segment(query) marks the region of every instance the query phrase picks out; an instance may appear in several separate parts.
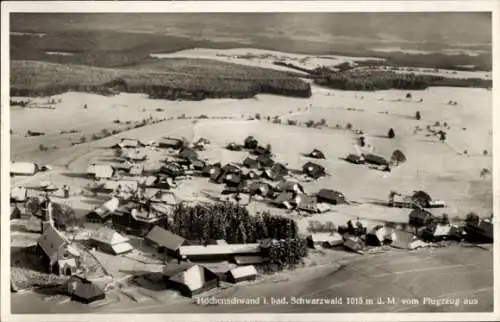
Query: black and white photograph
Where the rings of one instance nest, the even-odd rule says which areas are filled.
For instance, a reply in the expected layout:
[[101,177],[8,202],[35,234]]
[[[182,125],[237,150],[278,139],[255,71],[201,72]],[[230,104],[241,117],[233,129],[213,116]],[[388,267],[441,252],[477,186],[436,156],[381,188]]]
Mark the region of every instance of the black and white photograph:
[[367,10],[307,12],[202,12],[166,10],[166,4],[156,12],[86,12],[74,3],[72,12],[21,11],[8,13],[8,40],[7,83],[2,89],[2,123],[2,154],[11,161],[2,167],[3,195],[10,194],[10,216],[2,206],[2,245],[10,264],[10,315],[34,315],[43,321],[44,315],[121,314],[232,314],[246,314],[251,321],[254,314],[338,313],[494,313],[494,225],[499,225],[494,210],[493,14],[492,10],[448,11],[387,11]]

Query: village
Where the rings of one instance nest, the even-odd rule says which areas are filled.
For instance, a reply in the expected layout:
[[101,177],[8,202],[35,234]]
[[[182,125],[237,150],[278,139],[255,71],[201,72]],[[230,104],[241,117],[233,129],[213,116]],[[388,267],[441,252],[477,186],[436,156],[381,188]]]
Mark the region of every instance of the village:
[[[410,251],[426,247],[445,247],[450,243],[493,243],[493,217],[480,219],[476,214],[469,214],[464,221],[451,223],[447,215],[437,216],[428,210],[435,208],[447,208],[446,201],[434,199],[424,191],[407,192],[387,191],[386,208],[408,209],[408,222],[368,225],[358,218],[338,224],[309,221],[307,232],[300,231],[293,217],[312,218],[319,214],[327,214],[339,206],[351,207],[357,204],[341,191],[326,188],[307,192],[303,183],[313,183],[332,174],[318,162],[329,157],[316,147],[302,155],[308,160],[298,170],[277,159],[270,144],[260,142],[253,136],[247,136],[243,142],[229,142],[222,148],[231,153],[246,154],[240,162],[222,163],[199,156],[211,146],[211,141],[203,137],[191,142],[184,138],[164,137],[146,143],[134,138],[124,138],[105,149],[113,162],[89,163],[86,173],[76,174],[84,184],[77,193],[102,202],[86,214],[77,214],[63,201],[77,197],[69,184],[57,186],[46,180],[35,186],[13,185],[11,192],[11,222],[26,220],[32,232],[40,234],[35,245],[24,247],[13,256],[12,292],[42,286],[55,288],[55,293],[67,295],[73,300],[85,303],[104,301],[118,278],[131,278],[136,284],[146,288],[171,289],[186,297],[192,297],[225,285],[258,280],[262,276],[297,267],[315,250],[343,251],[362,256],[381,249],[396,249]],[[346,155],[343,161],[358,166],[389,173],[408,160],[402,150],[395,150],[388,159],[374,153],[372,144],[362,131],[352,130],[357,139],[353,149],[358,152]],[[182,185],[194,180],[202,180],[222,187],[219,195],[204,193],[205,200],[196,201],[179,198]],[[49,173],[53,170],[51,166],[24,162],[13,162],[10,169],[13,179]],[[16,263],[24,262],[23,257],[29,258],[27,266],[38,272],[27,274],[16,269]],[[249,214],[248,208],[256,204],[264,210]],[[387,137],[395,135],[391,128]],[[280,215],[270,214],[279,209]]]

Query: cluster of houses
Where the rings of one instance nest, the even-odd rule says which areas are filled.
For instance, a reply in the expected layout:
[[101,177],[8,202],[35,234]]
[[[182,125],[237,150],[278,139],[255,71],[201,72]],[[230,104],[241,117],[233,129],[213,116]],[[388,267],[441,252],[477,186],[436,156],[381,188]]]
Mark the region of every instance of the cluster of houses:
[[[210,288],[217,287],[221,281],[236,283],[243,280],[251,280],[257,277],[256,265],[264,264],[269,260],[266,243],[228,244],[223,240],[208,241],[204,245],[188,240],[165,229],[169,216],[179,200],[171,190],[177,187],[177,181],[187,176],[202,176],[214,183],[226,185],[220,198],[244,205],[254,200],[266,201],[273,205],[306,214],[326,212],[334,205],[349,203],[343,193],[330,189],[322,189],[315,193],[306,193],[301,181],[315,180],[328,175],[324,167],[312,161],[306,162],[300,170],[291,170],[286,165],[275,160],[270,147],[261,145],[253,136],[245,138],[242,146],[232,142],[226,148],[233,151],[248,151],[248,155],[241,164],[230,163],[223,165],[219,162],[209,163],[198,156],[198,151],[202,151],[210,142],[204,138],[189,144],[180,139],[166,137],[157,142],[144,143],[134,139],[124,139],[114,146],[116,156],[124,162],[117,166],[90,164],[86,174],[95,180],[87,188],[95,193],[113,194],[112,198],[90,212],[85,217],[87,222],[99,224],[99,228],[92,232],[85,243],[86,249],[96,249],[117,256],[131,252],[134,248],[126,235],[136,235],[144,239],[152,253],[176,261],[167,263],[160,279],[165,286],[177,289],[185,296],[191,296]],[[378,226],[368,232],[362,225],[354,225],[350,222],[333,233],[312,233],[308,238],[309,248],[341,246],[355,252],[362,252],[367,246],[379,246],[387,243],[399,248],[412,249],[424,246],[426,241],[449,239],[461,240],[467,236],[474,236],[478,239],[492,240],[492,222],[484,220],[464,228],[438,222],[425,208],[444,207],[444,202],[432,200],[424,191],[418,191],[407,197],[392,191],[389,198],[389,206],[415,208],[410,214],[410,223],[423,228],[418,235],[386,226]],[[41,237],[38,241],[38,251],[49,273],[71,276],[62,289],[64,293],[77,300],[87,303],[104,298],[105,294],[101,289],[81,276],[83,270],[81,251],[53,226],[51,201],[47,199]],[[386,167],[406,161],[404,154],[398,150],[393,153],[390,162],[373,154],[349,155],[346,160],[357,164],[368,163]],[[175,157],[168,157],[157,171],[147,174],[143,162],[149,158],[143,148],[147,148],[177,150]],[[207,259],[227,260],[237,266],[224,272],[214,272],[205,265],[195,263]],[[11,197],[18,201],[26,200],[26,189],[19,187],[11,191]],[[315,149],[305,156],[313,159],[327,159],[322,151]],[[125,172],[133,179],[115,180],[118,174]],[[14,166],[10,171],[25,172],[30,169],[18,170]],[[154,278],[147,274],[143,278]]]

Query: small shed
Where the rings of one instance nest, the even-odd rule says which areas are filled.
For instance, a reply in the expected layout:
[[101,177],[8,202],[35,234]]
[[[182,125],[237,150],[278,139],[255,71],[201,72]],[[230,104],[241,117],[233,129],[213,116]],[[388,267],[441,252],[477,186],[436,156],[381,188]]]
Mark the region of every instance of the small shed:
[[244,281],[251,281],[256,279],[258,274],[257,271],[253,265],[250,265],[246,266],[240,266],[235,268],[231,270],[226,273],[227,277],[226,277],[228,282],[233,283],[238,283]]
[[317,194],[317,195],[318,202],[323,202],[335,205],[339,204],[343,204],[347,203],[346,200],[345,195],[341,192],[329,189],[321,189]]
[[159,252],[164,252],[171,255],[176,255],[180,247],[186,243],[184,238],[173,233],[158,226],[154,226],[152,230],[146,235],[145,239],[148,243],[157,247]]
[[102,289],[101,289],[90,281],[82,277],[75,275],[73,275],[60,287],[59,292],[62,294],[70,296],[73,300],[88,304],[105,298],[105,294]]
[[92,246],[96,247],[105,252],[111,254],[116,255],[123,254],[129,252],[133,250],[133,248],[130,244],[128,238],[123,236],[115,231],[109,228],[105,227],[101,227],[96,231],[91,234],[89,241]]
[[324,153],[321,151],[317,149],[315,149],[307,155],[309,156],[309,157],[317,159],[324,159],[326,158]]

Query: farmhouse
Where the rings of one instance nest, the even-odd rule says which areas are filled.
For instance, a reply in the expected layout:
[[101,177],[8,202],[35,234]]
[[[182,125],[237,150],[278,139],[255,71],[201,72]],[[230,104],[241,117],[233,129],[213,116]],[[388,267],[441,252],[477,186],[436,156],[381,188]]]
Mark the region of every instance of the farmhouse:
[[87,304],[100,300],[105,299],[105,294],[102,289],[88,280],[83,278],[76,275],[72,275],[61,287],[61,293],[71,296],[72,300],[81,302]]
[[101,224],[110,220],[111,218],[112,213],[118,208],[119,204],[119,200],[116,198],[112,198],[86,215],[86,220],[87,222],[96,223],[101,223]]
[[251,281],[256,279],[258,274],[257,271],[253,265],[249,265],[247,266],[243,266],[237,267],[231,270],[226,273],[226,278],[228,282],[233,283],[238,283],[244,281]]
[[139,205],[125,205],[127,206],[121,207],[114,212],[112,216],[112,224],[114,228],[125,231],[138,236],[145,236],[148,232],[152,230],[155,225],[163,226],[167,219],[163,214],[159,215],[153,212],[141,213],[138,211]]
[[367,245],[378,246],[385,244],[391,244],[397,237],[394,229],[384,226],[375,226],[371,231],[367,233],[366,240]]
[[134,148],[143,147],[146,145],[140,141],[141,140],[130,138],[122,138],[120,142],[116,145],[113,147],[126,148]]
[[158,226],[154,226],[153,228],[145,237],[146,242],[156,247],[159,252],[168,254],[169,255],[177,255],[180,247],[186,243],[184,238],[162,228]]
[[315,163],[309,162],[307,162],[307,163],[303,165],[302,169],[305,174],[314,179],[318,179],[326,174],[325,169],[324,167]]
[[39,238],[37,246],[38,252],[42,255],[43,261],[49,273],[54,273],[58,275],[65,275],[70,276],[76,273],[76,272],[80,267],[80,252],[75,248],[69,242],[51,223],[45,223],[43,229],[43,235]]
[[89,242],[92,247],[96,247],[105,252],[115,255],[126,253],[132,251],[133,247],[128,243],[129,239],[121,235],[113,230],[106,227],[101,227],[90,236]]
[[316,233],[309,235],[306,239],[309,248],[316,248],[319,246],[328,247],[332,247],[343,244],[344,241],[342,235],[336,232],[332,232],[334,233]]
[[389,165],[389,162],[383,157],[370,153],[368,154],[363,154],[363,157],[366,163],[372,164],[380,166],[384,166]]
[[167,264],[163,270],[164,281],[168,287],[178,290],[183,296],[190,297],[217,287],[219,281],[217,275],[206,267],[204,266],[187,263],[180,264]]
[[12,162],[10,168],[10,173],[11,175],[24,176],[31,176],[35,174],[39,171],[39,168],[37,164],[28,162]]
[[243,162],[243,165],[246,167],[250,169],[259,169],[259,162],[254,158],[247,157]]
[[166,148],[179,149],[184,145],[182,140],[180,139],[168,137],[164,137],[159,140],[158,145],[159,148]]
[[264,172],[265,177],[273,181],[278,181],[283,180],[284,176],[288,175],[288,169],[283,165],[279,163],[274,163],[270,169],[266,169]]
[[112,178],[114,174],[114,170],[112,166],[110,165],[92,165],[88,168],[87,173],[91,175],[96,179],[108,179]]
[[321,189],[317,194],[317,198],[318,202],[323,202],[335,205],[339,204],[343,204],[347,203],[344,194],[340,192],[334,190],[328,189]]
[[251,195],[259,195],[263,197],[271,197],[274,193],[272,188],[270,184],[263,182],[261,182],[255,181],[251,183],[249,187],[249,191]]

